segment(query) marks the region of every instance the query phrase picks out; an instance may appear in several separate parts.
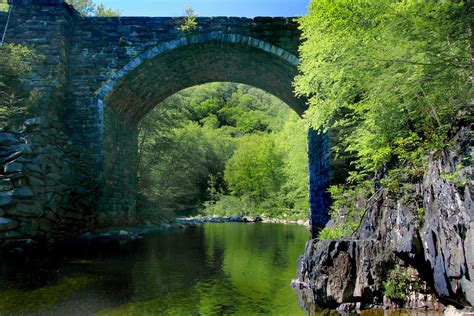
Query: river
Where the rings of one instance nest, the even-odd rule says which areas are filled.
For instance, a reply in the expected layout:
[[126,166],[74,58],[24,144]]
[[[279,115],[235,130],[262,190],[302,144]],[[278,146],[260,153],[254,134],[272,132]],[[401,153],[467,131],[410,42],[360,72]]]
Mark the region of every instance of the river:
[[136,241],[104,243],[96,242],[87,246],[81,245],[70,245],[52,253],[27,260],[23,257],[1,260],[0,267],[0,315],[20,314],[37,315],[219,315],[225,314],[242,315],[264,314],[281,315],[306,315],[298,304],[296,292],[290,288],[290,280],[295,277],[297,259],[304,250],[305,244],[309,237],[308,231],[303,226],[276,224],[210,223],[184,229],[157,233]]

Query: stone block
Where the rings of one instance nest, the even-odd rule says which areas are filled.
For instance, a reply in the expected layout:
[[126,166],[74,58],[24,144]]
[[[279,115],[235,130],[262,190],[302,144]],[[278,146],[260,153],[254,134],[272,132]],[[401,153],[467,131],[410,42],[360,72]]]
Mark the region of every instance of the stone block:
[[39,217],[43,215],[43,208],[39,205],[35,203],[35,204],[18,203],[13,207],[10,208],[6,210],[6,212],[9,216],[26,217]]
[[28,163],[24,166],[30,171],[40,173],[42,172],[41,167],[37,164]]
[[2,217],[0,217],[0,232],[8,231],[13,230],[18,227],[19,223],[17,221],[10,219]]
[[0,164],[5,164],[9,162],[13,161],[17,159],[21,156],[21,152],[14,152],[4,158],[0,159]]
[[29,199],[34,197],[34,194],[29,187],[25,186],[23,186],[14,190],[13,196],[16,198],[21,199]]
[[31,186],[45,186],[45,182],[41,179],[36,177],[30,176],[29,178],[28,176],[28,181]]
[[8,174],[22,172],[24,167],[23,164],[15,162],[9,162],[11,163],[7,163],[4,167],[4,173]]
[[0,146],[8,146],[14,144],[18,144],[19,142],[17,137],[13,134],[12,133],[0,132]]
[[14,204],[14,202],[11,196],[5,192],[1,192],[0,195],[0,208],[4,208],[6,207]]
[[[15,230],[10,230],[8,231],[0,231],[0,239],[21,239],[25,238],[25,235]],[[5,247],[5,244],[4,245]]]

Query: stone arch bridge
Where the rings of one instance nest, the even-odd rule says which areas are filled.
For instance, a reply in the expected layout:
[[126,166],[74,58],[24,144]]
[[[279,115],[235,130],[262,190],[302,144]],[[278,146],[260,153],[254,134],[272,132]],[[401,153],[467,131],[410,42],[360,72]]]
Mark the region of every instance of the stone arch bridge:
[[[76,147],[82,148],[95,162],[96,182],[100,188],[97,215],[104,221],[125,220],[135,213],[137,133],[137,123],[144,115],[165,98],[185,88],[204,83],[219,81],[243,83],[265,90],[284,101],[300,115],[305,111],[305,101],[293,96],[292,81],[297,72],[300,33],[297,23],[290,18],[257,17],[252,19],[228,17],[198,18],[198,28],[191,34],[181,32],[176,28],[183,22],[179,18],[157,17],[83,17],[61,0],[15,0],[5,42],[24,44],[34,49],[42,58],[36,63],[30,77],[30,84],[41,91],[44,98],[45,111],[62,122],[66,133]],[[311,219],[314,227],[326,223],[329,199],[325,192],[335,172],[329,149],[330,136],[309,132],[309,159]],[[0,25],[5,26],[7,15],[2,13],[0,17]]]

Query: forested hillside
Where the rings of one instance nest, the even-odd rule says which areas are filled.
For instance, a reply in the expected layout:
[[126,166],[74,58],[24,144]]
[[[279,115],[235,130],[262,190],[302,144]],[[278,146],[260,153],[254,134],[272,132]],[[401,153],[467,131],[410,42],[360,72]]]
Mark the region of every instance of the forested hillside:
[[245,85],[229,83],[214,83],[187,89],[167,99],[148,114],[139,127],[139,180],[140,192],[144,198],[141,206],[144,217],[172,216],[175,209],[180,214],[196,214],[201,211],[208,215],[264,215],[272,217],[306,218],[308,209],[307,184],[307,129],[301,119],[286,105],[274,97],[260,90]]

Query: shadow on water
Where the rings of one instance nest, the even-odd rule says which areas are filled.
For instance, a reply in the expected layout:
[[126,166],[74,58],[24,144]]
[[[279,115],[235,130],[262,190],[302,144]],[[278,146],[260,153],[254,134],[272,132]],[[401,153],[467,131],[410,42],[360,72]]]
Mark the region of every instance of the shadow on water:
[[253,314],[304,315],[298,303],[296,292],[289,285],[296,272],[296,260],[303,251],[309,236],[304,227],[294,225],[225,223],[221,224],[207,224],[183,230],[159,233],[141,240],[124,243],[116,242],[101,243],[96,242],[87,246],[68,246],[42,256],[4,260],[0,265],[0,314],[97,315],[217,315],[226,314],[249,315]]

